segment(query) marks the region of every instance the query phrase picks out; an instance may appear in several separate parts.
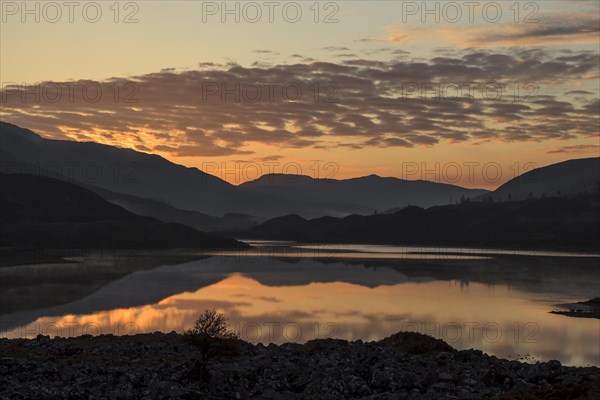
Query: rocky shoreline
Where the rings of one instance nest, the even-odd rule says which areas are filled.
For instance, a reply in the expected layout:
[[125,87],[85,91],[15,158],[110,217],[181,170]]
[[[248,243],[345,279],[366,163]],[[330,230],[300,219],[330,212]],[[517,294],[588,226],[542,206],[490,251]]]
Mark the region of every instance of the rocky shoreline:
[[210,379],[206,383],[194,375],[197,365],[197,349],[184,340],[182,335],[173,332],[120,336],[104,335],[93,337],[88,335],[75,338],[51,338],[40,335],[35,339],[0,339],[0,399],[262,399],[266,400],[301,399],[369,399],[373,400],[430,399],[591,399],[600,398],[600,367],[579,368],[562,366],[558,361],[530,364],[496,358],[476,350],[456,351],[444,342],[421,334],[401,332],[378,342],[347,341],[330,339],[313,340],[305,344],[261,345],[242,344],[243,351],[238,355],[215,356],[209,362]]
[[587,301],[583,301],[574,303],[564,304],[558,304],[557,306],[561,310],[555,310],[550,312],[550,313],[572,317],[583,318],[591,318],[600,319],[600,297],[598,297]]

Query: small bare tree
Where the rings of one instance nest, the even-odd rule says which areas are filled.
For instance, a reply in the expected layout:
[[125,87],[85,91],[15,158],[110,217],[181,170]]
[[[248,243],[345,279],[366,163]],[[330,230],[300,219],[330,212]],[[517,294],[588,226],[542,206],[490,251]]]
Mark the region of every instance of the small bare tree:
[[232,355],[239,354],[241,341],[236,333],[227,328],[227,319],[224,314],[219,313],[213,309],[209,309],[204,311],[195,321],[194,327],[184,332],[184,338],[190,343],[199,349],[200,357],[191,373],[199,373],[202,380],[206,382],[210,381],[210,374],[207,367],[210,358],[218,354],[227,355]]
[[196,320],[193,328],[187,331],[186,334],[196,337],[203,337],[220,339],[237,338],[237,334],[227,328],[227,320],[224,314],[219,313],[212,309],[204,311]]

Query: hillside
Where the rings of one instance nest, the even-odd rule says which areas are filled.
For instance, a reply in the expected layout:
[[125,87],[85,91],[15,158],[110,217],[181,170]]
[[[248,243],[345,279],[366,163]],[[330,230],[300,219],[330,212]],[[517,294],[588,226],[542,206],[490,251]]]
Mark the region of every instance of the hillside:
[[42,248],[167,248],[236,248],[244,245],[236,241],[201,232],[180,224],[164,223],[152,218],[138,216],[118,206],[108,202],[96,194],[86,189],[65,181],[33,175],[21,174],[2,174],[0,176],[0,246],[25,247],[38,246]]
[[295,240],[305,242],[325,242],[412,245],[496,247],[586,249],[598,251],[600,240],[600,209],[597,193],[569,198],[555,198],[533,199],[516,202],[468,202],[458,205],[438,206],[427,209],[411,206],[395,213],[366,216],[353,215],[342,218],[325,217],[308,220],[295,216],[286,216],[269,220],[253,229],[247,235],[253,238],[277,240]]
[[228,212],[236,208],[235,200],[238,192],[236,187],[212,175],[203,172],[196,168],[190,168],[175,164],[159,156],[96,143],[46,139],[30,131],[11,124],[0,122],[0,149],[25,163],[57,172],[80,184],[88,184],[115,192],[165,202],[179,208],[204,212],[209,214],[218,215]]
[[380,212],[395,207],[404,207],[410,205],[417,205],[423,207],[454,203],[462,197],[469,198],[474,198],[488,192],[481,189],[468,189],[452,185],[419,180],[413,181],[374,175],[342,180],[330,179],[315,179],[308,176],[299,175],[267,174],[256,180],[242,184],[241,187],[253,193],[275,197],[291,205],[294,210],[302,210],[301,205],[306,205],[304,212],[293,211],[304,217],[311,217],[327,215],[336,216],[342,216],[355,213],[362,214],[372,214],[375,209]]
[[573,159],[532,170],[510,180],[492,192],[479,197],[479,199],[492,199],[496,201],[521,200],[533,197],[560,196],[572,195],[587,192],[597,191],[600,184],[600,158]]
[[[163,222],[171,222],[183,224],[202,231],[211,231],[215,232],[250,229],[266,219],[243,214],[236,214],[228,213],[219,218],[196,211],[181,210],[164,202],[115,192],[89,184],[80,183],[81,186],[99,195],[109,202],[117,205],[137,215],[155,218]],[[51,164],[49,169],[41,166],[23,162],[6,151],[0,151],[0,172],[7,173],[18,173],[25,171],[42,176],[58,179],[72,183],[74,179],[63,175],[59,171],[52,169]]]
[[245,214],[227,213],[220,217],[208,215],[197,211],[183,210],[172,206],[164,202],[110,191],[89,185],[85,187],[100,195],[106,200],[138,215],[152,217],[164,222],[172,222],[186,225],[202,231],[219,232],[237,230],[247,230],[265,221],[265,218],[251,216]]
[[[370,214],[375,210],[382,211],[411,204],[425,207],[452,203],[464,196],[473,198],[486,192],[456,186],[424,181],[411,181],[373,176],[342,180],[325,180],[293,175],[266,175],[255,181],[236,186],[198,169],[185,167],[171,162],[157,155],[95,143],[45,139],[31,131],[0,121],[0,156],[3,164],[9,164],[13,172],[30,172],[30,166],[53,171],[81,185],[88,185],[111,192],[110,200],[135,212],[170,221],[188,221],[190,216],[173,209],[203,213],[192,216],[193,226],[207,227],[205,217],[229,215],[223,226],[249,227],[257,221],[252,217],[269,218],[294,213],[310,218],[327,215],[343,216],[354,213]],[[116,195],[134,196],[125,199]],[[153,200],[153,204],[139,199]],[[168,211],[163,205],[173,208]]]

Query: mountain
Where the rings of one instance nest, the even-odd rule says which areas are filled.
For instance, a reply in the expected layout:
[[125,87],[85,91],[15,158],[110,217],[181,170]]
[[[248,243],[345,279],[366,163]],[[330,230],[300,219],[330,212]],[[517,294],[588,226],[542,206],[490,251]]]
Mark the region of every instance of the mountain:
[[[247,230],[265,221],[265,219],[248,215],[228,213],[221,217],[212,216],[195,211],[182,210],[163,202],[115,192],[92,185],[86,184],[79,185],[101,196],[106,200],[138,215],[152,217],[164,222],[173,222],[187,225],[202,231],[220,232],[225,231]],[[73,179],[63,175],[54,170],[47,169],[21,161],[8,152],[1,150],[0,155],[0,172],[7,173],[19,173],[23,171],[35,172],[37,175],[54,178],[73,183]]]
[[66,181],[29,174],[0,174],[0,245],[13,247],[68,248],[185,248],[236,248],[245,246],[237,241],[198,231],[185,225],[161,222],[155,219],[136,215],[118,206],[108,202],[98,195],[86,189]]
[[523,200],[531,197],[562,196],[597,191],[600,184],[600,158],[574,159],[531,170],[507,182],[492,192],[481,196],[477,199],[482,200],[492,199],[496,201]]
[[[95,143],[45,139],[31,131],[0,121],[0,155],[3,164],[9,164],[18,172],[33,173],[37,170],[46,170],[94,190],[99,189],[111,192],[106,198],[133,211],[165,220],[183,222],[199,227],[211,226],[210,217],[229,213],[227,224],[251,226],[257,222],[252,216],[269,218],[294,213],[308,218],[329,215],[341,216],[355,213],[366,214],[409,205],[428,206],[453,203],[463,196],[472,198],[487,192],[482,190],[467,189],[451,185],[422,181],[409,181],[393,178],[384,178],[373,175],[359,178],[340,180],[311,178],[307,176],[275,174],[264,176],[255,181],[236,186],[198,169],[181,166],[156,155]],[[21,172],[11,159],[18,160],[26,165]],[[186,214],[187,210],[203,214]]]
[[286,240],[320,243],[361,243],[406,245],[496,247],[585,249],[599,251],[600,235],[600,208],[598,192],[564,198],[557,197],[508,202],[466,202],[462,204],[432,207],[428,209],[412,206],[392,214],[382,214],[366,216],[353,215],[342,218],[325,217],[308,220],[292,215],[272,219],[252,229],[247,235],[255,239]]
[[279,235],[283,233],[300,232],[309,222],[309,220],[295,214],[292,214],[284,216],[278,217],[269,220],[252,229],[252,232],[260,233],[262,235],[269,234]]
[[202,231],[217,232],[247,230],[265,221],[265,218],[251,216],[251,215],[232,213],[227,213],[220,217],[211,216],[197,211],[182,210],[160,201],[124,194],[114,192],[89,185],[85,185],[88,189],[98,194],[108,201],[121,207],[138,215],[152,217],[164,222],[172,222],[187,225]]
[[437,183],[419,180],[413,181],[389,177],[380,177],[376,175],[341,180],[329,179],[315,179],[311,177],[301,175],[267,174],[254,181],[244,183],[239,186],[249,192],[276,198],[289,205],[294,212],[304,217],[316,217],[325,215],[340,216],[351,214],[371,214],[375,211],[381,212],[396,207],[402,208],[411,205],[417,205],[423,207],[430,207],[436,205],[456,203],[461,197],[474,198],[488,192],[480,189],[468,189],[453,185]]
[[[190,168],[175,164],[159,156],[96,143],[45,139],[30,131],[8,123],[0,122],[0,148],[23,162],[58,173],[80,184],[87,184],[115,192],[168,203],[174,207],[186,210],[193,210],[215,215],[220,215],[230,211],[243,212],[247,209],[260,209],[264,202],[253,199],[241,199],[240,190],[235,186],[196,168]],[[247,201],[257,207],[246,206]]]

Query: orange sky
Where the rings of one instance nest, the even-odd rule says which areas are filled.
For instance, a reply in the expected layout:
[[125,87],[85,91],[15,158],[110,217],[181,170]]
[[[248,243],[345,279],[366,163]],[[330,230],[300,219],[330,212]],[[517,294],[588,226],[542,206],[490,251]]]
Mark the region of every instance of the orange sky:
[[538,2],[536,10],[523,4],[518,11],[501,2],[501,17],[496,21],[477,8],[470,19],[464,7],[460,18],[444,5],[435,16],[396,2],[342,2],[332,9],[303,9],[296,23],[277,9],[272,21],[249,22],[243,7],[238,16],[220,17],[221,10],[206,10],[199,1],[173,4],[159,2],[119,3],[119,12],[105,8],[96,23],[76,9],[71,23],[64,12],[57,22],[48,21],[55,15],[38,3],[38,15],[23,13],[20,3],[2,6],[0,77],[0,118],[51,138],[94,141],[156,153],[182,165],[195,166],[237,185],[267,172],[300,173],[316,177],[345,178],[374,174],[410,179],[422,179],[492,189],[528,169],[568,159],[598,156],[600,97],[598,53],[600,5],[596,2]]

